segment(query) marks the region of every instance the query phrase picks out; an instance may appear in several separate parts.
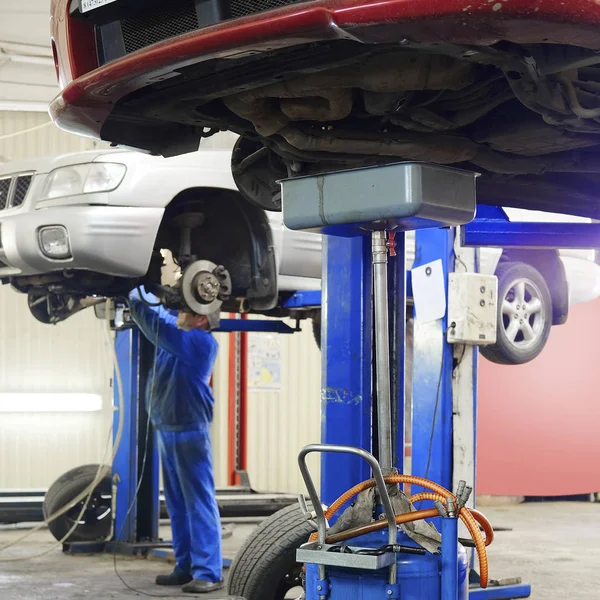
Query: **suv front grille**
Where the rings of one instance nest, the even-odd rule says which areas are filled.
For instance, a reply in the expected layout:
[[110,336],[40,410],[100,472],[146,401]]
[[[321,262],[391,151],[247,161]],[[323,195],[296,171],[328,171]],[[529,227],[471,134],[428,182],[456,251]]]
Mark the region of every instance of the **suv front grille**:
[[171,2],[142,4],[143,8],[138,10],[136,15],[132,9],[118,21],[96,24],[98,51],[101,65],[157,43],[187,33],[222,22],[302,2],[307,0],[169,0]]
[[128,54],[163,40],[171,38],[181,34],[193,31],[199,28],[199,23],[194,0],[188,0],[181,5],[170,6],[159,11],[136,18],[123,19],[121,26],[126,53]]
[[11,185],[12,181],[12,178],[5,178],[0,180],[0,210],[6,209],[8,205],[9,195]]
[[285,6],[295,4],[304,0],[231,0],[230,6],[231,10],[231,18],[237,18],[250,15]]
[[11,208],[16,208],[22,206],[25,201],[33,179],[34,173],[27,173],[25,174],[17,174],[6,177],[0,178],[0,211]]
[[33,178],[31,174],[17,177],[12,198],[11,207],[20,207],[24,202]]

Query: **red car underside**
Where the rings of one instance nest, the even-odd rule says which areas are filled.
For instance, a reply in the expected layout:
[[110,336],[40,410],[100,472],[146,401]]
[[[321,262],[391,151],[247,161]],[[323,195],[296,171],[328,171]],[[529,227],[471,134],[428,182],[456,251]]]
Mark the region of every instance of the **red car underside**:
[[203,136],[224,128],[244,136],[234,155],[233,171],[241,191],[266,208],[278,208],[275,179],[293,173],[306,174],[330,169],[403,160],[420,160],[469,168],[483,172],[479,194],[483,202],[580,214],[600,218],[600,203],[594,190],[600,189],[600,11],[600,0],[386,0],[374,2],[345,1],[301,3],[221,23],[165,40],[94,69],[87,28],[70,20],[54,18],[59,57],[75,76],[51,106],[52,117],[65,129],[168,155],[194,150]]

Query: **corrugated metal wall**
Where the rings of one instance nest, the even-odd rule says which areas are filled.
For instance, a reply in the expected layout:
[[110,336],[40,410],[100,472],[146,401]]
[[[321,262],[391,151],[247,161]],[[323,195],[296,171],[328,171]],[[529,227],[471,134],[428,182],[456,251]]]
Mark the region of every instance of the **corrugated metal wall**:
[[[104,409],[97,413],[45,414],[41,415],[3,413],[0,417],[0,488],[45,488],[65,471],[76,465],[101,461],[112,416],[111,368],[101,322],[95,319],[92,311],[86,311],[55,327],[40,325],[29,314],[25,297],[6,287],[0,287],[0,391],[21,392],[86,392],[103,394]],[[299,449],[305,444],[320,440],[320,355],[312,336],[310,322],[305,322],[302,333],[281,338],[281,389],[277,391],[252,391],[249,396],[248,469],[253,486],[260,490],[296,492],[304,489],[297,467],[296,459]],[[0,112],[0,157],[5,160],[91,149],[95,142],[61,132],[51,124],[22,135],[2,139],[4,135],[43,125],[49,118],[41,113]],[[219,487],[227,485],[228,415],[228,334],[218,334],[220,351],[213,379],[216,399],[215,418],[213,429],[216,480]],[[202,142],[206,148],[227,148],[234,139],[233,135],[221,135]]]
[[[297,466],[297,457],[301,448],[310,443],[319,443],[321,430],[320,408],[321,370],[321,356],[313,336],[311,322],[303,321],[301,333],[280,336],[281,344],[281,389],[277,392],[251,391],[249,395],[249,420],[248,471],[255,489],[296,493],[306,491]],[[319,481],[318,461],[310,463],[316,481]]]
[[212,430],[215,481],[217,487],[226,487],[228,483],[228,406],[229,374],[228,363],[230,334],[215,334],[219,345],[219,352],[213,375],[213,387],[215,398],[214,420]]
[[[0,160],[7,161],[38,156],[52,155],[94,148],[95,141],[89,139],[68,134],[56,128],[51,122],[48,115],[42,113],[32,112],[0,111]],[[20,135],[12,135],[18,132],[34,128],[38,128],[28,133]]]
[[[272,491],[297,493],[305,490],[297,465],[297,456],[302,446],[320,441],[320,418],[321,356],[314,339],[310,320],[302,323],[302,332],[291,335],[281,335],[281,356],[280,389],[267,391],[250,389],[248,396],[248,439],[247,468],[253,488],[260,491]],[[227,486],[228,412],[228,372],[229,334],[217,334],[220,350],[213,380],[216,400],[215,421],[213,427],[213,438],[217,487]],[[310,463],[316,482],[320,481],[318,460]]]

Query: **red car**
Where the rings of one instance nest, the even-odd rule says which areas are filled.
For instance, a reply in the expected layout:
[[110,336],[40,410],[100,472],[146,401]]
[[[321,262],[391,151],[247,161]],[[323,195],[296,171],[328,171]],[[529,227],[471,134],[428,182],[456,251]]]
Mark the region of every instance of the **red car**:
[[479,183],[479,202],[600,217],[600,0],[215,0],[52,0],[52,40],[62,92],[51,106],[52,118],[64,129],[169,156],[197,149],[200,140],[219,130],[231,130],[241,135],[231,164],[236,181],[246,198],[268,210],[281,207],[277,179],[291,175],[409,159],[461,166],[484,173]]

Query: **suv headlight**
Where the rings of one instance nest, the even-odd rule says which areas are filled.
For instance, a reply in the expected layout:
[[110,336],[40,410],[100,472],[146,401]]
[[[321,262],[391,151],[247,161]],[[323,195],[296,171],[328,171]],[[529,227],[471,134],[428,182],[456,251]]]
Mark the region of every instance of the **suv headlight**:
[[121,184],[126,172],[126,166],[118,163],[91,163],[58,168],[48,175],[41,198],[43,200],[82,194],[98,192],[106,192],[114,190]]

